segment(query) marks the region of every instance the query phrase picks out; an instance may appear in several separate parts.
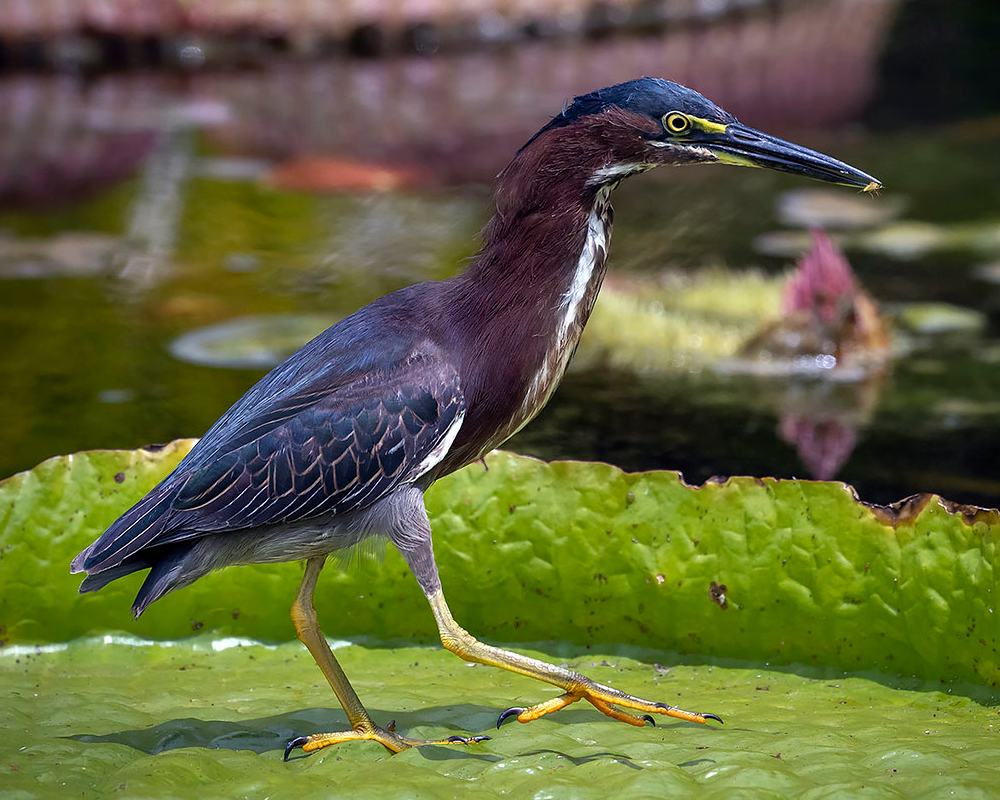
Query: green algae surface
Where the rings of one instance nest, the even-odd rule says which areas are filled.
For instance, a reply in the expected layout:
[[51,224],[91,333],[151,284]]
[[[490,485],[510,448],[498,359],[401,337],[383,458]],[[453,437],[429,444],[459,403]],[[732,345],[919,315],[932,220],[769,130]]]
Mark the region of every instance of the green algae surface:
[[0,484],[0,792],[1,797],[188,797],[197,794],[230,797],[450,797],[456,794],[587,798],[622,792],[634,797],[670,797],[689,792],[705,797],[990,797],[1000,783],[999,749],[996,513],[924,496],[887,508],[864,506],[843,484],[739,478],[694,488],[667,472],[628,474],[605,464],[543,462],[499,452],[437,483],[427,495],[444,589],[459,620],[477,636],[574,667],[634,694],[722,716],[725,727],[661,721],[658,727],[632,728],[578,705],[532,724],[492,728],[500,709],[545,700],[553,688],[493,669],[467,665],[439,647],[427,605],[396,552],[327,566],[316,595],[320,617],[343,662],[376,718],[416,737],[493,732],[493,741],[462,748],[429,747],[390,757],[376,744],[343,745],[282,764],[281,749],[292,735],[344,727],[344,718],[316,667],[294,636],[287,612],[302,570],[295,564],[228,569],[163,599],[136,622],[127,613],[140,575],[81,597],[69,560],[176,464],[192,443],[183,440],[157,450],[87,452],[51,460]]

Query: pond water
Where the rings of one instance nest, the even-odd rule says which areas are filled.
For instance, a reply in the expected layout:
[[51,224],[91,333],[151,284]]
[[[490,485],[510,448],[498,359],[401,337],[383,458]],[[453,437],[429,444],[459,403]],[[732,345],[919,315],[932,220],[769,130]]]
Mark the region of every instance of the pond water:
[[[430,154],[423,174],[419,147],[400,164],[388,156],[395,140],[379,131],[380,144],[350,154],[364,183],[376,169],[387,169],[371,190],[303,191],[295,168],[317,175],[317,162],[295,163],[309,148],[287,144],[370,112],[363,93],[338,98],[337,114],[295,129],[296,103],[317,103],[307,92],[259,115],[275,126],[240,129],[232,120],[254,102],[253,85],[280,82],[272,73],[229,76],[240,88],[221,98],[175,78],[138,74],[104,88],[120,92],[114,103],[76,78],[0,77],[0,96],[30,118],[80,106],[88,135],[81,140],[72,124],[43,121],[3,140],[7,170],[48,145],[53,156],[25,166],[0,211],[0,475],[8,475],[56,454],[91,448],[132,447],[200,434],[265,370],[201,365],[177,357],[176,338],[211,325],[255,315],[303,316],[300,327],[277,332],[276,350],[391,290],[415,281],[452,275],[475,250],[475,235],[488,214],[489,176],[545,118],[523,110],[539,102],[522,103],[518,125],[485,134],[478,118]],[[922,490],[985,506],[1000,503],[1000,332],[996,310],[1000,307],[1000,157],[997,119],[979,111],[928,127],[913,119],[874,133],[866,123],[885,117],[860,103],[848,119],[810,129],[799,120],[776,120],[777,132],[835,155],[878,176],[905,204],[903,218],[928,225],[886,234],[894,248],[847,241],[848,255],[863,285],[883,306],[937,300],[977,311],[981,327],[924,336],[864,396],[816,382],[742,375],[702,368],[643,373],[589,362],[571,371],[545,411],[506,447],[547,458],[600,459],[628,469],[679,469],[691,482],[737,474],[809,477],[810,468],[789,432],[788,410],[843,409],[812,426],[838,429],[835,477],[854,485],[866,501],[889,502]],[[654,275],[707,269],[785,271],[794,259],[760,252],[759,237],[782,228],[778,211],[783,194],[804,182],[755,170],[703,168],[654,172],[619,188],[610,275]],[[371,62],[341,62],[329,74],[371,73]],[[886,94],[883,87],[866,90],[869,102]],[[744,121],[768,127],[744,107]],[[276,163],[292,166],[283,178],[272,169]]]

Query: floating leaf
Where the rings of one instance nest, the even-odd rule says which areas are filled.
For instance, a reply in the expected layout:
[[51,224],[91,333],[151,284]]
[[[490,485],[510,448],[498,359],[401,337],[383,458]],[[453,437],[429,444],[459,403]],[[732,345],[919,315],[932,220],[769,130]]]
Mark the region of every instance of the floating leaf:
[[923,221],[903,220],[867,233],[859,240],[859,245],[868,251],[885,255],[903,260],[922,258],[933,252],[946,248],[950,240],[949,231],[946,227]]
[[231,368],[270,369],[338,320],[328,315],[315,315],[270,314],[244,317],[190,331],[176,338],[170,345],[171,353],[180,360],[199,365]]
[[812,667],[777,670],[745,665],[701,663],[675,666],[678,654],[615,646],[594,652],[548,644],[527,653],[564,662],[605,682],[656,698],[719,713],[728,724],[701,726],[662,719],[656,727],[638,728],[609,720],[583,703],[527,725],[508,722],[498,732],[493,726],[499,709],[549,698],[552,688],[493,668],[469,668],[439,647],[338,646],[337,655],[376,720],[418,737],[484,732],[494,739],[472,746],[422,748],[391,756],[375,743],[344,744],[281,763],[283,745],[294,735],[345,728],[347,721],[306,650],[296,642],[267,647],[251,640],[238,643],[202,636],[179,641],[85,639],[36,651],[29,647],[0,649],[0,679],[5,690],[0,701],[0,793],[6,798],[212,797],[383,798],[549,797],[574,798],[693,796],[715,798],[889,797],[894,798],[989,797],[995,794],[997,717],[984,690],[972,698],[947,694],[938,686],[909,681],[890,684],[877,675],[847,677],[837,671]]
[[915,333],[927,335],[956,332],[978,332],[986,326],[987,320],[983,313],[974,309],[941,302],[901,304],[898,308],[896,316],[899,322]]
[[881,194],[876,201],[871,195],[851,194],[841,190],[818,188],[788,190],[780,195],[777,202],[779,220],[785,225],[809,228],[831,228],[836,229],[870,227],[884,224],[896,218],[905,207],[904,198]]
[[[866,507],[843,484],[743,478],[691,488],[671,472],[628,474],[608,465],[573,462],[546,463],[506,453],[495,454],[439,482],[426,494],[442,579],[457,618],[475,633],[508,642],[557,638],[581,644],[622,642],[700,654],[884,671],[924,678],[995,684],[1000,678],[997,550],[998,512],[958,507],[927,494],[890,508]],[[286,641],[294,635],[287,613],[302,567],[292,564],[232,568],[212,575],[157,602],[135,623],[127,613],[141,576],[123,578],[95,594],[76,595],[79,577],[68,574],[69,560],[172,467],[192,443],[181,440],[157,452],[98,451],[53,459],[0,484],[0,622],[9,641],[56,641],[118,629],[149,637],[178,637],[197,629]],[[345,571],[329,566],[317,589],[317,608],[337,610],[327,634],[414,638],[436,635],[426,604],[401,558],[390,547],[383,564],[363,559]],[[726,587],[727,611],[712,600],[711,584]]]
[[[458,618],[471,630],[493,640],[524,642],[555,635],[563,641],[527,646],[529,653],[571,666],[634,693],[721,715],[730,724],[705,727],[663,720],[658,727],[634,728],[578,705],[527,726],[492,727],[499,709],[550,697],[551,688],[493,668],[469,667],[439,647],[416,646],[409,637],[433,634],[428,611],[398,555],[323,575],[316,603],[329,635],[367,633],[379,638],[332,645],[376,719],[417,737],[487,732],[496,738],[476,746],[411,750],[390,758],[374,743],[342,745],[282,764],[280,751],[289,737],[347,724],[310,656],[299,643],[269,644],[246,637],[291,638],[286,610],[300,572],[296,565],[226,569],[162,600],[137,622],[127,621],[134,577],[79,597],[68,559],[173,466],[192,444],[182,440],[157,451],[98,451],[50,460],[0,484],[0,612],[8,643],[0,649],[0,785],[6,798],[66,797],[153,796],[278,796],[294,781],[296,798],[329,797],[342,787],[354,797],[548,796],[598,798],[613,790],[635,796],[766,797],[988,797],[996,785],[997,693],[981,684],[997,681],[996,550],[997,512],[957,507],[928,495],[887,509],[865,507],[841,484],[741,478],[689,488],[673,473],[626,474],[605,464],[545,463],[501,452],[440,482],[427,494],[443,577]],[[154,641],[136,635],[176,637],[203,623],[201,636]],[[89,630],[98,636],[58,644]],[[723,654],[756,661],[717,660]]]

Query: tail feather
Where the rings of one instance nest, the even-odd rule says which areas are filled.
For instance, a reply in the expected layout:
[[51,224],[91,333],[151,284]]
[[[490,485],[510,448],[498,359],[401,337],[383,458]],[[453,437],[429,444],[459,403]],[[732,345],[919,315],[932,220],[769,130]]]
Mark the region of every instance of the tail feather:
[[137,619],[149,605],[171,591],[188,585],[208,571],[200,562],[190,560],[195,543],[186,542],[181,544],[144,550],[118,563],[88,574],[79,587],[79,593],[93,592],[120,578],[145,569],[150,570],[140,588],[132,605],[133,616]]
[[133,616],[138,617],[149,604],[173,589],[189,583],[178,580],[183,557],[190,551],[191,545],[183,540],[201,536],[202,532],[182,530],[180,519],[171,505],[177,489],[165,482],[155,488],[114,522],[100,537],[76,556],[71,563],[71,573],[87,572],[78,591],[82,593],[97,591],[113,581],[135,572],[150,569],[133,605]]
[[145,558],[132,559],[109,568],[102,571],[90,573],[83,580],[79,588],[80,594],[99,590],[109,583],[132,573],[152,566],[152,560]]
[[127,561],[145,547],[156,544],[157,537],[169,529],[171,522],[177,521],[171,507],[175,490],[161,484],[117,519],[98,539],[76,556],[71,565],[71,572],[103,572]]
[[192,549],[192,545],[188,544],[169,548],[156,559],[138,592],[132,606],[133,617],[138,618],[149,605],[169,592],[188,585],[201,576],[201,572],[185,575],[184,564]]

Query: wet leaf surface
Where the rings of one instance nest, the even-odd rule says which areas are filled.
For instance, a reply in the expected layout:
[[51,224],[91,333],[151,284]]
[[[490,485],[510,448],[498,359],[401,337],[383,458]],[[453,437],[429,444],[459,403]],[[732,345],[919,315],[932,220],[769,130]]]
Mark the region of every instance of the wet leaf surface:
[[493,669],[465,664],[435,645],[427,606],[395,553],[324,574],[316,601],[328,635],[370,635],[335,644],[342,662],[376,719],[417,737],[486,732],[495,739],[470,747],[429,747],[390,757],[374,743],[340,746],[281,763],[282,746],[294,735],[344,727],[344,718],[311,658],[297,642],[265,643],[250,636],[291,639],[287,611],[301,568],[295,565],[225,570],[163,600],[137,623],[126,616],[136,580],[80,598],[68,559],[175,464],[192,443],[180,440],[156,451],[97,451],[51,460],[0,485],[0,608],[5,646],[0,647],[0,784],[5,798],[191,796],[282,796],[293,780],[295,797],[455,796],[606,797],[610,788],[630,796],[771,797],[990,797],[1000,776],[995,760],[998,729],[996,586],[996,512],[962,508],[925,496],[888,509],[863,507],[842,484],[742,479],[689,488],[673,473],[626,474],[605,464],[553,463],[499,453],[437,484],[428,496],[444,583],[460,621],[478,635],[575,668],[629,692],[723,717],[726,726],[663,722],[656,728],[633,729],[578,705],[527,726],[493,727],[499,710],[546,699],[552,688]]
[[575,706],[527,726],[509,722],[495,731],[496,714],[507,706],[548,698],[552,688],[489,668],[467,666],[441,648],[373,642],[340,646],[336,652],[376,719],[417,737],[481,731],[495,738],[475,746],[421,748],[391,756],[373,742],[341,745],[282,763],[282,748],[291,736],[343,727],[345,719],[309,655],[295,642],[270,647],[248,639],[238,644],[205,635],[160,643],[112,636],[84,639],[34,652],[31,645],[0,650],[0,726],[0,784],[4,798],[93,797],[291,796],[300,797],[514,797],[603,798],[608,796],[669,797],[691,792],[710,798],[861,797],[895,798],[990,797],[1000,776],[994,755],[1000,720],[985,691],[973,698],[948,695],[937,686],[807,667],[779,670],[729,661],[722,664],[680,658],[677,654],[622,647],[579,649],[551,643],[518,649],[581,669],[601,681],[687,707],[709,708],[727,720],[725,726],[665,722],[641,729],[608,720],[592,709]]
[[[554,637],[577,644],[626,643],[706,655],[758,659],[776,664],[798,662],[990,685],[1000,681],[1000,615],[996,614],[999,512],[951,505],[931,495],[914,497],[895,507],[866,507],[844,484],[739,477],[691,488],[672,472],[628,473],[601,463],[545,462],[500,452],[435,484],[426,496],[444,588],[459,621],[475,633],[500,641],[536,641]],[[94,594],[78,595],[79,576],[69,575],[69,561],[178,461],[192,443],[185,439],[157,451],[95,451],[49,460],[0,484],[0,637],[9,642],[59,641],[116,630],[156,638],[173,638],[199,631],[285,641],[295,635],[287,613],[302,572],[298,564],[239,567],[215,573],[153,605],[138,621],[131,622],[128,610],[142,576],[129,576]],[[346,569],[331,563],[317,589],[317,607],[338,610],[330,635],[433,639],[436,632],[426,603],[400,556],[388,547],[383,561],[358,556]],[[727,609],[717,601],[723,585]]]

